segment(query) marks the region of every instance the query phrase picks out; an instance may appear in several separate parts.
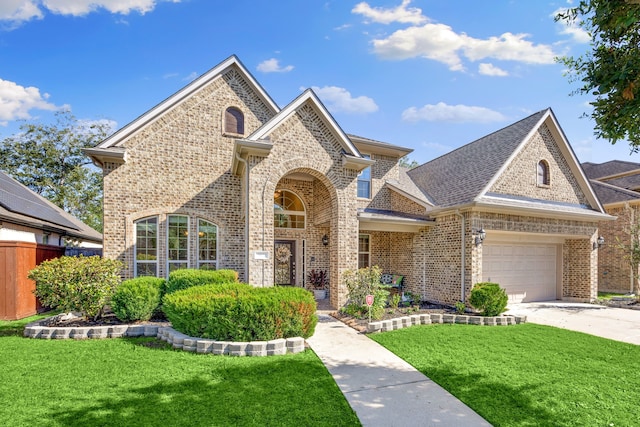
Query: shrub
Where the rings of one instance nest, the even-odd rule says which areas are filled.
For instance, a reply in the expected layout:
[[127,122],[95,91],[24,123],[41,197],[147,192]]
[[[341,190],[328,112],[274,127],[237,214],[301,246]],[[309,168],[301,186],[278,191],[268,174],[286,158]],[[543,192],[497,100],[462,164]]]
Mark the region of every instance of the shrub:
[[369,308],[366,304],[366,295],[374,295],[374,300],[371,309],[371,318],[378,319],[382,317],[389,294],[385,286],[380,283],[381,269],[377,266],[372,267],[363,268],[356,271],[348,270],[343,273],[343,278],[348,290],[348,298],[347,305],[343,311],[353,316],[363,318],[369,315]]
[[69,311],[80,312],[84,316],[96,319],[102,315],[104,307],[109,301],[120,281],[119,273],[123,265],[119,261],[101,258],[97,256],[87,257],[62,257],[45,261],[29,272],[28,277],[36,282],[35,294],[40,300],[43,305],[69,312]]
[[471,292],[469,301],[472,306],[481,312],[482,316],[496,316],[505,311],[508,300],[505,290],[501,288],[497,283],[485,282],[475,284]]
[[187,269],[180,269],[174,271],[169,274],[169,278],[163,293],[169,294],[180,290],[195,286],[210,284],[238,283],[238,273],[233,270],[209,270]]
[[312,335],[317,324],[316,305],[313,295],[304,289],[287,287],[255,288],[249,285],[240,283],[195,286],[168,294],[163,299],[163,309],[174,329],[191,336],[227,341],[246,341],[269,340],[299,336],[306,338]]
[[119,285],[111,300],[111,308],[119,320],[126,322],[140,320],[149,320],[158,309],[160,305],[161,297],[161,289],[166,281],[162,278],[150,277],[141,277],[133,279],[126,280]]

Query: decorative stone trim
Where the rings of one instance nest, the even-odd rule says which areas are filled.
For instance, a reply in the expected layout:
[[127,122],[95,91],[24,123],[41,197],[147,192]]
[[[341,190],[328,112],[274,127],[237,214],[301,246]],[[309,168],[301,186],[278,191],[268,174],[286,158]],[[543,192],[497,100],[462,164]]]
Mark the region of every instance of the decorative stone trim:
[[152,325],[121,325],[78,327],[52,327],[47,325],[53,317],[30,323],[26,326],[23,335],[28,338],[47,339],[98,339],[132,337],[155,337],[172,345],[173,349],[180,349],[184,351],[221,355],[242,356],[268,356],[301,353],[305,348],[305,340],[301,337],[296,337],[284,339],[277,339],[268,341],[238,342],[218,341],[188,336],[175,330],[166,324]]
[[526,316],[501,316],[491,317],[448,314],[421,314],[417,315],[413,315],[392,319],[373,322],[368,323],[367,333],[385,332],[417,325],[422,325],[438,323],[443,324],[467,324],[492,326],[501,325],[510,325],[526,323]]

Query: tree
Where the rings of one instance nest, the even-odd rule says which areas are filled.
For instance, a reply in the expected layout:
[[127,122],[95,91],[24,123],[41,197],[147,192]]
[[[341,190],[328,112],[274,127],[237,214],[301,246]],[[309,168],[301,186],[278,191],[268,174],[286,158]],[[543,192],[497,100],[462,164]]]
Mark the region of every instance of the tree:
[[[633,279],[633,292],[640,301],[640,216],[636,210],[630,207],[628,203],[624,207],[625,211],[624,216],[628,218],[628,222],[623,229],[624,237],[628,236],[628,239],[622,239],[618,236],[616,236],[615,248],[621,251],[623,259],[626,260],[630,268]],[[620,217],[619,221],[623,220]]]
[[562,57],[557,60],[567,67],[571,81],[581,80],[582,86],[575,93],[595,95],[595,100],[589,103],[594,107],[590,115],[595,121],[595,136],[608,140],[612,145],[621,140],[627,140],[633,153],[640,152],[640,0],[581,0],[578,6],[557,15],[555,19],[577,24],[589,33],[591,40],[591,51],[580,57]]
[[102,173],[92,165],[90,159],[81,152],[84,147],[94,147],[110,133],[112,127],[106,122],[83,122],[78,120],[68,111],[57,112],[55,124],[25,123],[20,126],[20,132],[0,141],[0,166],[4,171],[35,192],[41,195],[98,231],[102,231]]
[[405,168],[410,169],[415,167],[419,165],[417,161],[415,159],[411,159],[407,156],[404,156],[399,159],[399,165]]

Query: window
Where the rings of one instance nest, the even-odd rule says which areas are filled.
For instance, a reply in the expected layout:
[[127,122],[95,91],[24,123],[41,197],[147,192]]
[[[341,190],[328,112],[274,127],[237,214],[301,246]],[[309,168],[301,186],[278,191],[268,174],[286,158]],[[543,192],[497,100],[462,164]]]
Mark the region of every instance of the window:
[[549,164],[544,160],[538,161],[537,170],[537,186],[550,186],[550,181]]
[[234,134],[244,135],[244,117],[242,112],[238,108],[230,107],[226,109],[224,117],[224,132]]
[[188,217],[180,215],[169,215],[167,218],[167,235],[168,239],[167,246],[167,252],[168,272],[183,268],[188,268],[188,242],[189,238]]
[[198,269],[204,269],[213,270],[217,269],[217,226],[210,222],[200,219],[198,221]]
[[135,222],[136,235],[135,254],[135,269],[134,273],[136,277],[143,276],[157,276],[157,262],[158,248],[157,243],[158,221],[157,217],[140,219]]
[[[358,174],[357,187],[357,198],[364,198],[368,199],[371,198],[371,166],[369,166],[364,169]],[[363,155],[364,158],[370,159],[370,155]]]
[[370,235],[366,234],[359,234],[358,251],[358,268],[365,268],[370,266]]
[[279,228],[287,228],[304,229],[305,227],[306,214],[304,205],[302,201],[297,195],[290,191],[286,190],[276,190],[274,194],[274,227]]

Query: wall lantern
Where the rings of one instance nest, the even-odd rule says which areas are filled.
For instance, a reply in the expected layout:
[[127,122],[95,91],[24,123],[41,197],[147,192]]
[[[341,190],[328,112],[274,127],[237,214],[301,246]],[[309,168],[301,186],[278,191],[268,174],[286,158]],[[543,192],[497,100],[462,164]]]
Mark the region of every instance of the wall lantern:
[[329,244],[329,239],[327,235],[325,235],[327,234],[323,235],[322,239],[322,243],[325,247],[326,246]]
[[481,245],[485,239],[486,238],[486,234],[485,229],[481,228],[479,229],[473,230],[473,235],[475,235],[476,236],[474,241],[476,246],[476,247]]
[[605,241],[604,237],[600,236],[599,236],[596,241],[596,242],[593,243],[593,250],[598,249],[602,247],[604,245]]

